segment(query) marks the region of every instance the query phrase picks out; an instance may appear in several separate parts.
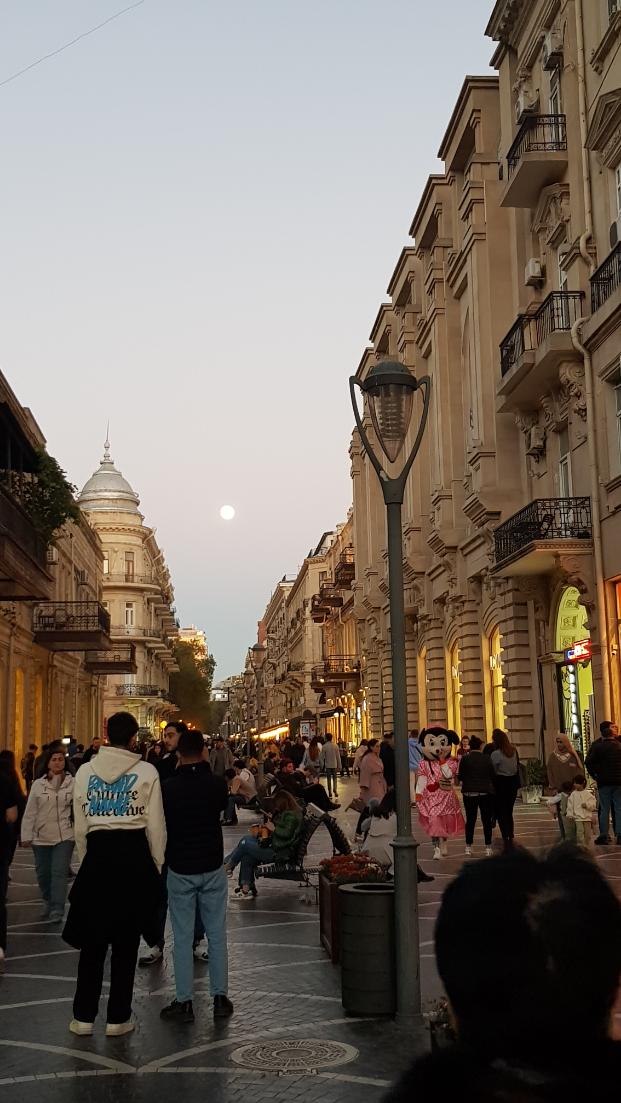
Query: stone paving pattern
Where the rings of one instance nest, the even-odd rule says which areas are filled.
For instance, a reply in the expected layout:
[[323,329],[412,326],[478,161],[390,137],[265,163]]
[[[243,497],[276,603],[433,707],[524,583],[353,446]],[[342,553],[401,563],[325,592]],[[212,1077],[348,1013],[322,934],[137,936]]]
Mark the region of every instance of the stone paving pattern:
[[[229,1103],[248,1098],[255,1103],[356,1101],[362,1103],[379,1101],[387,1087],[426,1045],[424,1036],[405,1035],[391,1020],[348,1018],[341,1007],[339,969],[331,965],[319,943],[318,908],[302,901],[303,891],[295,885],[259,881],[259,897],[246,903],[231,896],[229,915],[230,978],[235,1015],[226,1025],[214,1025],[208,991],[208,966],[195,963],[195,1023],[191,1026],[161,1022],[158,1010],[174,996],[172,964],[169,945],[163,963],[138,972],[134,1005],[137,1030],[124,1038],[105,1039],[102,1013],[91,1038],[77,1038],[68,1032],[78,955],[62,942],[57,927],[37,920],[41,910],[30,850],[20,850],[13,866],[9,897],[9,948],[5,971],[0,981],[0,1095],[18,1087],[22,1103],[59,1103],[68,1097],[76,1103],[115,1103],[118,1099],[150,1102],[181,1090],[185,1103],[208,1099],[213,1103]],[[332,1042],[355,1048],[347,1063],[286,1074],[243,1067],[231,1055],[250,1043],[277,1043],[279,1039]],[[427,1002],[442,994],[433,959],[433,926],[443,888],[463,863],[463,841],[450,843],[450,856],[440,863],[431,861],[431,847],[425,842],[419,852],[423,865],[437,876],[433,884],[420,886],[421,970],[424,998]],[[526,808],[518,810],[519,840],[532,850],[542,852],[558,839],[554,823],[543,808]],[[597,860],[621,894],[621,846],[598,852]],[[313,863],[331,852],[328,834],[321,828],[314,836],[311,853]],[[232,845],[251,821],[246,816],[237,829],[226,829],[226,843]],[[352,782],[345,787],[344,804],[356,792]]]

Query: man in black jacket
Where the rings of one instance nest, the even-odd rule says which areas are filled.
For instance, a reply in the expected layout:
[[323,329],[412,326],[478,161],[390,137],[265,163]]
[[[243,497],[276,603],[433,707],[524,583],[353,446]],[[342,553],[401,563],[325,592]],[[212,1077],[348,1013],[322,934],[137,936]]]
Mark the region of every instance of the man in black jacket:
[[384,734],[380,747],[379,757],[383,764],[384,768],[384,778],[389,789],[395,787],[395,762],[394,739],[394,733],[391,731]]
[[162,787],[167,830],[167,847],[166,851],[168,900],[173,930],[176,998],[161,1011],[161,1018],[191,1023],[194,1019],[192,1000],[193,974],[192,946],[197,903],[208,940],[210,983],[215,1018],[224,1018],[233,1014],[233,1006],[228,997],[228,960],[226,926],[228,884],[223,865],[223,841],[220,817],[227,805],[228,791],[225,779],[215,777],[203,757],[203,737],[200,732],[186,731],[180,737],[178,745],[179,764],[175,773]]
[[585,761],[586,768],[597,783],[599,804],[599,837],[595,840],[598,845],[606,845],[609,841],[608,831],[611,809],[613,812],[613,826],[617,833],[617,844],[621,846],[621,745],[617,739],[617,728],[609,722],[604,722],[600,725],[601,737],[592,744]]
[[163,739],[166,750],[160,758],[155,764],[160,776],[160,780],[162,784],[167,780],[174,775],[178,764],[178,744],[181,735],[188,730],[187,726],[182,721],[168,723],[164,731]]
[[484,834],[485,852],[488,857],[492,855],[492,835],[494,820],[494,790],[495,772],[490,757],[482,752],[482,740],[476,736],[472,736],[470,742],[470,752],[459,759],[458,779],[461,783],[466,817],[466,856],[471,855],[478,812],[480,811]]

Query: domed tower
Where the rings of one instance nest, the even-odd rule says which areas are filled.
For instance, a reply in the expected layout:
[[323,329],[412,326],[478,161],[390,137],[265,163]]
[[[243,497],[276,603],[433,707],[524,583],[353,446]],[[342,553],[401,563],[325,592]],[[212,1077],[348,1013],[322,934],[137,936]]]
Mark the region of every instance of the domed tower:
[[170,671],[176,669],[172,649],[178,631],[172,607],[174,595],[170,575],[152,529],[145,525],[138,496],[111,458],[109,439],[105,440],[103,457],[98,468],[85,484],[78,498],[79,505],[100,537],[104,551],[103,604],[110,614],[112,642],[125,651],[130,644],[135,656],[132,674],[110,674],[104,700],[104,713],[106,717],[119,710],[130,711],[135,715],[141,727],[156,735],[161,722],[177,711],[167,698]]

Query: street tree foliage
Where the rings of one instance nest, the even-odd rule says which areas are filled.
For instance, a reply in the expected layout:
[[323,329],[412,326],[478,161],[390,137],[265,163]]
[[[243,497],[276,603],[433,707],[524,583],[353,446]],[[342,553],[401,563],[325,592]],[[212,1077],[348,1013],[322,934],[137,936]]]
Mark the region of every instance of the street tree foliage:
[[196,643],[180,640],[175,647],[175,658],[180,671],[170,675],[169,697],[180,709],[179,717],[187,723],[192,723],[207,735],[215,732],[221,718],[216,703],[211,701],[211,692],[216,662],[212,655],[204,655]]
[[34,471],[26,474],[11,489],[16,492],[25,511],[44,540],[49,543],[66,522],[70,520],[78,523],[80,514],[75,498],[78,489],[67,480],[58,462],[42,448],[37,454],[36,463]]

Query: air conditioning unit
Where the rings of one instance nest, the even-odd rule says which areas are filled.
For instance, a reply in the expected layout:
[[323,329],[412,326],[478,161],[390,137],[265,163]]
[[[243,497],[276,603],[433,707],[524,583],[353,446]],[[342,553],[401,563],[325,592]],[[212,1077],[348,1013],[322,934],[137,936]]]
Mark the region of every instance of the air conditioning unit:
[[58,549],[52,545],[47,548],[46,561],[48,565],[54,565],[58,563]]
[[541,261],[537,258],[531,258],[527,263],[525,269],[525,282],[526,286],[537,287],[544,281],[544,267]]
[[518,92],[515,105],[515,114],[517,123],[522,123],[527,116],[536,112],[538,105],[538,95],[532,91],[532,89],[523,87]]
[[545,451],[546,437],[545,429],[540,426],[533,426],[528,433],[528,440],[527,455],[532,456],[539,456]]
[[562,33],[557,29],[551,29],[545,35],[543,43],[543,66],[545,70],[551,71],[559,67],[563,61],[563,42]]
[[621,240],[621,216],[611,224],[609,234],[611,249],[615,249]]
[[621,0],[608,0],[609,8],[609,16],[611,19],[617,14],[621,13]]

